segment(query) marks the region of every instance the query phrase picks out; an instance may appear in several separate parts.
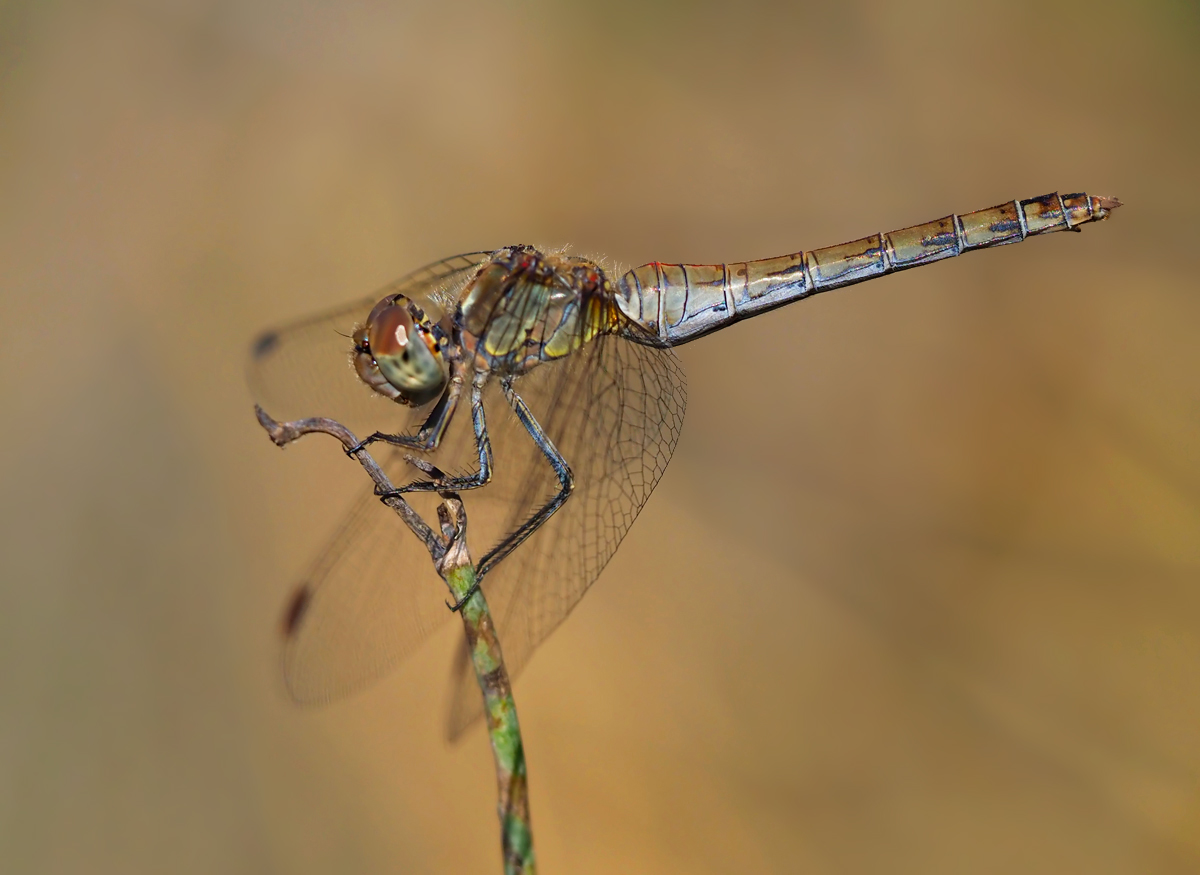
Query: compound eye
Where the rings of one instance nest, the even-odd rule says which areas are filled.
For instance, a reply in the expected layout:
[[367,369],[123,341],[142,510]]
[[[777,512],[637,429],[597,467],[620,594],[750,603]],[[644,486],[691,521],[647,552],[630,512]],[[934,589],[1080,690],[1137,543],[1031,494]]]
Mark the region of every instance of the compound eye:
[[370,352],[381,374],[397,391],[405,403],[418,407],[436,398],[446,386],[447,379],[444,361],[432,326],[425,317],[402,296],[380,302],[371,313],[366,328],[366,337]]

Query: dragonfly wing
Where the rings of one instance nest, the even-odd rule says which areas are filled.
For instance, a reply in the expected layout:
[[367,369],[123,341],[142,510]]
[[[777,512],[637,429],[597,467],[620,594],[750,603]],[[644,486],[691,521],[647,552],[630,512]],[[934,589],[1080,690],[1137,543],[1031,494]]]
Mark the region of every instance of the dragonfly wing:
[[[285,619],[285,677],[291,694],[300,702],[323,702],[360,688],[398,663],[450,615],[442,603],[447,595],[422,544],[369,492],[362,497],[311,566],[288,606]],[[434,315],[441,314],[490,253],[480,252],[452,257],[427,266],[357,302],[261,335],[252,348],[248,378],[256,401],[278,420],[323,416],[337,419],[361,437],[375,431],[408,431],[428,411],[407,409],[365,387],[351,366],[352,332],[363,322],[376,302],[388,294],[404,293]],[[471,433],[460,426],[444,446],[445,453],[455,458],[470,455]],[[399,453],[389,453],[384,465],[394,483],[408,482],[414,473]],[[421,511],[433,511],[432,499],[421,498]]]
[[[448,594],[424,546],[373,493],[367,493],[359,500],[310,567],[288,605],[284,620],[284,673],[287,686],[295,701],[307,704],[324,703],[360,689],[392,669],[452,615],[445,605]],[[396,452],[384,463],[390,477],[407,477],[401,453]]]
[[[564,619],[609,560],[664,471],[678,439],[686,397],[682,370],[672,351],[605,334],[564,360],[538,367],[518,381],[516,388],[574,471],[576,490],[556,515],[486,578],[483,589],[492,606],[510,673],[515,678],[536,647]],[[291,694],[302,703],[326,701],[361,687],[394,666],[450,615],[443,605],[446,592],[420,542],[368,493],[327,545],[296,592],[285,617],[285,673]],[[435,263],[354,304],[261,336],[253,348],[249,378],[257,400],[278,420],[327,415],[359,433],[407,431],[427,414],[386,400],[363,385],[350,365],[351,335],[380,297],[403,292],[434,314],[444,313],[490,253],[479,252]],[[464,492],[472,554],[477,560],[554,493],[558,483],[544,457],[513,414],[493,381],[485,388],[484,403],[495,457],[493,481],[483,488]],[[464,474],[477,466],[470,416],[458,415],[430,461],[449,474]],[[480,695],[468,671],[460,671],[451,717],[451,736],[457,735],[481,710]],[[384,463],[396,484],[411,480],[400,453]],[[414,507],[432,521],[436,496],[414,496]]]
[[[406,528],[400,519],[368,491],[359,499],[339,529],[335,531],[294,592],[284,615],[284,675],[290,693],[301,703],[326,703],[362,688],[391,670],[414,651],[427,636],[454,615],[446,607],[448,592],[423,544]],[[491,485],[461,493],[468,509],[469,541],[478,548],[491,546],[503,534],[513,499],[513,490],[493,491]],[[452,421],[438,450],[425,456],[449,475],[463,475],[474,469],[478,459],[469,412],[461,409]],[[515,417],[494,416],[496,428],[489,428],[494,442],[502,445],[497,457],[528,462],[528,437],[511,431]],[[404,459],[404,450],[384,450],[380,461],[393,484],[407,483],[418,475]],[[431,492],[407,495],[410,504],[427,521],[436,525],[438,497]],[[485,409],[502,415],[508,410],[497,386],[491,384],[485,391]]]
[[334,418],[362,437],[376,430],[397,433],[409,427],[414,419],[412,411],[374,392],[359,379],[352,365],[353,331],[364,322],[375,304],[388,294],[402,293],[421,304],[436,320],[490,253],[479,252],[461,255],[430,264],[367,297],[322,314],[259,335],[252,347],[247,377],[256,401],[277,421],[319,416]]
[[[604,335],[563,361],[542,365],[517,381],[515,387],[573,470],[575,491],[554,516],[485,578],[482,587],[492,611],[510,677],[516,677],[540,643],[563,621],[606,565],[663,474],[677,444],[686,406],[686,385],[681,364],[672,350],[635,342],[621,335]],[[513,416],[497,417],[497,403],[488,407],[494,447],[518,451],[521,457],[505,459],[497,450],[494,482],[480,493],[499,487],[490,500],[503,500],[503,530],[511,531],[558,490],[558,483],[544,457]],[[457,659],[447,734],[456,738],[481,712],[481,696],[465,659]],[[467,504],[469,528],[477,524],[471,504]],[[478,562],[480,541],[472,539],[473,554]]]

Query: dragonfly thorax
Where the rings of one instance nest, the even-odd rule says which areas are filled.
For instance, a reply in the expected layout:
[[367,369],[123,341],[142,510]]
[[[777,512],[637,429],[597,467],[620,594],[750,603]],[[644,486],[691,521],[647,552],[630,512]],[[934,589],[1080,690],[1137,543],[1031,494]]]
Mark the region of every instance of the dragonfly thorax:
[[462,292],[454,319],[465,348],[474,352],[478,369],[513,375],[521,374],[540,363],[559,359],[571,354],[599,334],[614,327],[617,314],[612,286],[602,268],[582,257],[543,253],[529,246],[514,246],[496,251]]

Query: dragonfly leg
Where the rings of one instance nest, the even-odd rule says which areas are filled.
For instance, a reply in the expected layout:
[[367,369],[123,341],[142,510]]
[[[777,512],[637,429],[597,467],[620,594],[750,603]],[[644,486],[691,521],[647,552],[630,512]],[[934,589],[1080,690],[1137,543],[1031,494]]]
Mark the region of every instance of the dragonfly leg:
[[482,558],[476,570],[477,581],[535,532],[566,502],[574,488],[574,478],[569,465],[553,444],[524,402],[512,387],[511,380],[501,381],[501,388],[508,402],[520,421],[544,455],[557,476],[560,486],[558,493]]
[[491,480],[492,450],[486,424],[482,394],[487,375],[481,375],[473,382],[471,398],[472,420],[479,465],[479,472],[461,477],[450,477],[428,461],[415,457],[406,457],[408,462],[431,477],[429,481],[416,481],[379,495],[385,498],[412,492],[447,491],[467,490],[484,486]]
[[462,366],[454,365],[448,387],[417,433],[413,435],[395,434],[375,432],[345,451],[348,455],[353,455],[375,442],[382,442],[423,452],[430,452],[437,449],[455,412],[463,390],[464,379]]
[[467,603],[471,598],[481,587],[481,581],[477,574],[475,581],[464,596],[452,605],[447,602],[445,603],[451,612],[459,612]]

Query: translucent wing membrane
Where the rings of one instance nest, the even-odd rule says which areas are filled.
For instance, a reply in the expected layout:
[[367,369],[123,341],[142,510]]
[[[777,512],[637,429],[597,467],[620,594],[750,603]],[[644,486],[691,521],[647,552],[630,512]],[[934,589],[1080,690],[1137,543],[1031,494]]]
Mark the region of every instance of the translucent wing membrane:
[[[630,322],[625,335],[602,335],[563,360],[542,364],[514,382],[514,387],[571,467],[576,481],[573,494],[554,516],[483,580],[483,591],[490,602],[511,677],[521,670],[538,644],[560,624],[608,562],[665,469],[679,436],[685,405],[684,377],[677,358]],[[394,667],[432,631],[453,616],[443,604],[448,595],[421,543],[367,490],[321,552],[298,588],[301,598],[288,609],[290,628],[285,647],[285,676],[293,697],[305,703],[324,702],[359,688]],[[346,308],[264,335],[255,346],[250,377],[260,403],[276,419],[322,415],[340,420],[359,434],[411,431],[428,412],[401,407],[363,386],[349,363],[353,330],[383,295],[401,291],[435,314],[447,309],[488,253],[476,253],[438,263]],[[463,492],[471,553],[476,562],[555,493],[559,483],[544,455],[515,416],[493,378],[483,396],[493,455],[493,480],[484,487]],[[464,474],[478,464],[468,408],[464,405],[454,418],[439,449],[427,457],[448,474]],[[476,680],[464,671],[454,693],[448,730],[455,736],[482,710]],[[376,445],[374,451],[396,484],[416,479],[402,454]],[[437,498],[413,494],[412,505],[432,522]]]
[[[450,615],[444,605],[444,586],[432,569],[425,547],[367,490],[312,564],[296,591],[301,601],[289,605],[289,621],[293,627],[285,648],[285,677],[296,701],[315,704],[350,692],[386,672]],[[352,334],[382,297],[401,292],[425,307],[433,317],[440,315],[490,252],[476,252],[433,263],[357,302],[261,335],[253,344],[247,376],[256,400],[278,421],[322,415],[340,421],[362,437],[376,430],[404,433],[423,420],[428,409],[412,410],[374,393],[358,377],[351,364]],[[395,483],[413,479],[402,455],[380,446],[375,453]],[[443,448],[457,455],[461,434]]]
[[[432,633],[454,616],[445,606],[449,595],[424,546],[366,486],[363,494],[321,550],[294,592],[301,603],[289,605],[284,655],[285,680],[292,697],[304,704],[322,704],[362,688],[394,668]],[[473,557],[490,546],[483,538],[498,539],[508,509],[498,497],[484,495],[486,489],[465,493]],[[448,474],[466,473],[475,454],[469,411],[460,410],[437,453],[427,455]],[[418,473],[404,460],[404,453],[376,443],[371,449],[395,485],[410,482]],[[407,495],[409,502],[429,523],[436,525],[436,496],[427,492]],[[494,386],[485,394],[487,409],[503,413],[507,406]]]
[[247,377],[256,400],[278,421],[317,416],[332,417],[363,436],[376,430],[394,432],[402,430],[411,420],[411,411],[374,392],[359,379],[351,363],[353,329],[364,322],[372,307],[387,294],[402,293],[421,304],[436,320],[490,252],[478,252],[456,256],[428,265],[388,286],[347,306],[261,334],[253,344]]
[[[607,564],[665,470],[676,445],[684,418],[686,387],[682,368],[673,351],[632,341],[622,335],[604,335],[561,362],[541,366],[516,382],[515,387],[573,470],[575,491],[555,515],[483,580],[483,588],[494,617],[510,677],[515,677],[526,665],[535,648],[564,620]],[[546,460],[526,434],[509,434],[518,424],[510,414],[504,424],[503,448],[527,448],[504,467],[497,455],[495,484],[501,489],[505,522],[502,531],[511,531],[556,491],[558,484]],[[479,690],[464,658],[455,664],[456,680],[447,728],[453,739],[482,711]],[[468,524],[474,529],[477,512],[467,499]],[[473,555],[485,544],[471,539]],[[644,340],[639,329],[631,324],[626,329]]]
[[[446,591],[422,543],[369,491],[360,498],[339,529],[332,536],[294,592],[297,600],[289,605],[287,621],[292,628],[285,638],[284,671],[289,692],[299,703],[319,704],[353,692],[386,673],[452,616],[445,606]],[[398,483],[409,479],[401,453],[389,451],[384,467]]]

